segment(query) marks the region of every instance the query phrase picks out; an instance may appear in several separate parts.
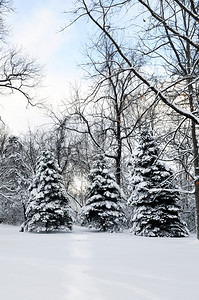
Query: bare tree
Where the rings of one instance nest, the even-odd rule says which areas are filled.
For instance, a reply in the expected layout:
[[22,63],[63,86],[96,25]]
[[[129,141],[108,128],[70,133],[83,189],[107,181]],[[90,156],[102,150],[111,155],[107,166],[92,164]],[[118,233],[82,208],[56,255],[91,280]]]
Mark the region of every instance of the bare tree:
[[41,67],[37,66],[34,60],[27,57],[23,55],[21,50],[13,49],[7,51],[3,53],[1,51],[0,64],[0,94],[4,96],[5,95],[17,92],[21,93],[27,100],[28,104],[35,105],[33,100],[36,95],[35,91],[41,79]]
[[21,49],[11,47],[7,41],[6,37],[8,30],[6,27],[5,22],[6,15],[12,11],[11,4],[13,3],[9,0],[1,0],[0,3],[0,95],[6,95],[9,93],[19,92],[26,98],[29,104],[34,104],[33,99],[35,95],[33,91],[41,80],[41,67],[35,63],[35,61],[24,54]]
[[[131,151],[131,140],[135,133],[136,128],[140,125],[141,120],[145,118],[150,113],[152,108],[151,97],[147,94],[147,90],[139,89],[142,83],[135,77],[129,69],[125,71],[126,63],[118,55],[114,48],[114,45],[108,40],[106,36],[102,35],[97,41],[95,40],[86,52],[86,61],[82,66],[87,72],[87,77],[92,84],[86,97],[81,98],[78,91],[74,92],[73,110],[72,114],[78,116],[77,121],[85,124],[78,129],[73,127],[71,129],[85,135],[89,135],[90,139],[97,151],[101,149],[108,158],[112,159],[115,169],[116,181],[121,187],[122,181],[122,161],[125,155]],[[132,58],[133,56],[138,69],[142,66],[143,62],[131,52]],[[142,104],[137,104],[142,101]]]

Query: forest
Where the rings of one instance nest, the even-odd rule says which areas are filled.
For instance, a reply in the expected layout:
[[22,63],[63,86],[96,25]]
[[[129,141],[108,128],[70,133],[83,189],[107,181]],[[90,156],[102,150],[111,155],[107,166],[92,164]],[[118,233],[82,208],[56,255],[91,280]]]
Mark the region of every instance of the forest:
[[[80,20],[92,23],[94,31],[85,47],[85,61],[81,66],[89,83],[86,91],[74,86],[70,99],[65,100],[61,109],[58,113],[46,107],[50,125],[46,129],[31,130],[20,136],[13,136],[2,121],[0,131],[0,223],[21,225],[21,231],[46,232],[72,230],[73,223],[106,232],[118,232],[128,229],[135,235],[155,237],[185,237],[192,233],[196,233],[199,240],[199,134],[198,130],[199,120],[198,66],[199,60],[198,17],[199,3],[194,0],[173,1],[132,0],[92,1],[81,0],[75,2],[73,10],[69,11],[70,20],[62,29],[63,33]],[[0,40],[2,44],[0,67],[0,85],[2,97],[8,93],[21,93],[30,105],[35,105],[32,93],[41,79],[41,73],[36,61],[26,58],[18,49],[11,50],[9,45],[4,42],[7,29],[4,23],[7,14],[11,9],[11,1],[4,0],[0,2]]]

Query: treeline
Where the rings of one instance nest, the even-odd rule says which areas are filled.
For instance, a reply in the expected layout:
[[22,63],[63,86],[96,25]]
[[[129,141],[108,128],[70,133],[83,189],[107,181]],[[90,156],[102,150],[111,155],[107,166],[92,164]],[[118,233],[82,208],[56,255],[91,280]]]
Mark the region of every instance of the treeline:
[[[22,137],[11,136],[5,131],[1,138],[1,148],[0,169],[1,175],[0,198],[1,207],[0,212],[0,220],[5,223],[22,225],[23,230],[40,231],[62,230],[64,228],[72,228],[72,223],[76,223],[106,231],[119,231],[125,228],[131,228],[135,234],[150,236],[185,236],[189,233],[183,219],[187,224],[190,231],[195,231],[195,213],[194,198],[192,193],[193,183],[182,169],[179,164],[169,158],[171,153],[174,153],[175,147],[169,147],[169,155],[162,151],[164,145],[162,136],[157,136],[152,132],[150,123],[145,122],[129,139],[129,143],[122,146],[126,150],[121,152],[120,173],[118,177],[118,168],[111,154],[115,149],[115,144],[110,142],[110,134],[106,138],[104,131],[96,130],[91,139],[89,132],[77,132],[77,127],[83,128],[83,124],[76,117],[74,122],[74,116],[68,116],[66,125],[66,118],[53,126],[51,130],[44,132],[40,130],[35,133],[30,132]],[[33,217],[41,212],[45,214],[30,226]],[[98,148],[93,139],[97,139],[103,134],[103,141]],[[53,222],[46,221],[46,215],[53,217]],[[64,208],[69,216],[62,215]],[[95,128],[95,118],[92,124]],[[71,224],[66,226],[65,222]],[[59,212],[61,216],[59,221]]]

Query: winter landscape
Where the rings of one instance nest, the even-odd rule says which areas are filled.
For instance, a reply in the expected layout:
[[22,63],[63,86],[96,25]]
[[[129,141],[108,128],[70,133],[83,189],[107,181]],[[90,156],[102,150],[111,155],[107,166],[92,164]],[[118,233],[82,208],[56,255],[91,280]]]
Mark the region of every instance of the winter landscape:
[[198,300],[199,265],[198,255],[199,251],[199,245],[195,235],[185,238],[146,238],[134,236],[127,231],[120,233],[101,233],[85,228],[75,227],[71,233],[37,234],[19,232],[19,227],[0,225],[0,251],[1,269],[0,273],[1,299],[10,300],[36,300],[60,300],[64,299],[71,300],[118,300],[122,299],[131,300],[174,300],[178,299],[187,300]]
[[[37,0],[0,0],[0,110],[0,299],[9,300],[198,300],[199,264],[199,58],[199,40],[198,36],[199,10],[198,0],[80,0],[76,1],[58,0],[41,1]],[[23,105],[36,114],[30,123],[26,119]],[[3,110],[9,102],[11,107],[6,115]],[[22,131],[17,130],[19,123],[24,123]],[[77,64],[79,72],[73,71]],[[20,110],[20,119],[16,117]]]
[[[130,182],[132,193],[127,205],[122,197],[122,192],[118,185],[104,154],[99,154],[94,162],[89,175],[90,184],[87,188],[87,200],[79,218],[75,221],[73,209],[69,204],[68,197],[62,182],[62,177],[55,159],[49,150],[43,151],[37,161],[36,172],[29,190],[29,200],[26,205],[25,220],[21,226],[0,225],[0,251],[1,267],[0,278],[2,299],[10,300],[27,299],[58,299],[79,300],[108,299],[158,299],[162,300],[189,299],[198,299],[199,262],[198,258],[199,244],[195,234],[190,236],[185,222],[181,220],[178,202],[179,193],[172,184],[166,180],[171,178],[171,170],[160,163],[153,163],[157,156],[158,148],[152,136],[148,131],[144,130],[139,147],[134,159],[134,166]],[[72,223],[77,221],[88,227],[80,227]],[[132,210],[129,221],[125,212]],[[9,207],[7,215],[14,209]],[[131,234],[127,227],[131,228]],[[147,188],[149,184],[153,186]],[[163,189],[168,186],[168,190]]]

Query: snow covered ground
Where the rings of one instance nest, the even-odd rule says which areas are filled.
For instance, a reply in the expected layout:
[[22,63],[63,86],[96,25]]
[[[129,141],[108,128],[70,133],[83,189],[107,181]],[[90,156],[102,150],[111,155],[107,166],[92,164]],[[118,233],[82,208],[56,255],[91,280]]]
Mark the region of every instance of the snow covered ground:
[[19,227],[0,225],[0,299],[7,300],[121,300],[199,300],[199,243],[194,235],[188,238],[149,238],[132,236],[129,232],[119,233],[100,233],[83,228],[75,227],[72,233],[42,234],[20,233]]

